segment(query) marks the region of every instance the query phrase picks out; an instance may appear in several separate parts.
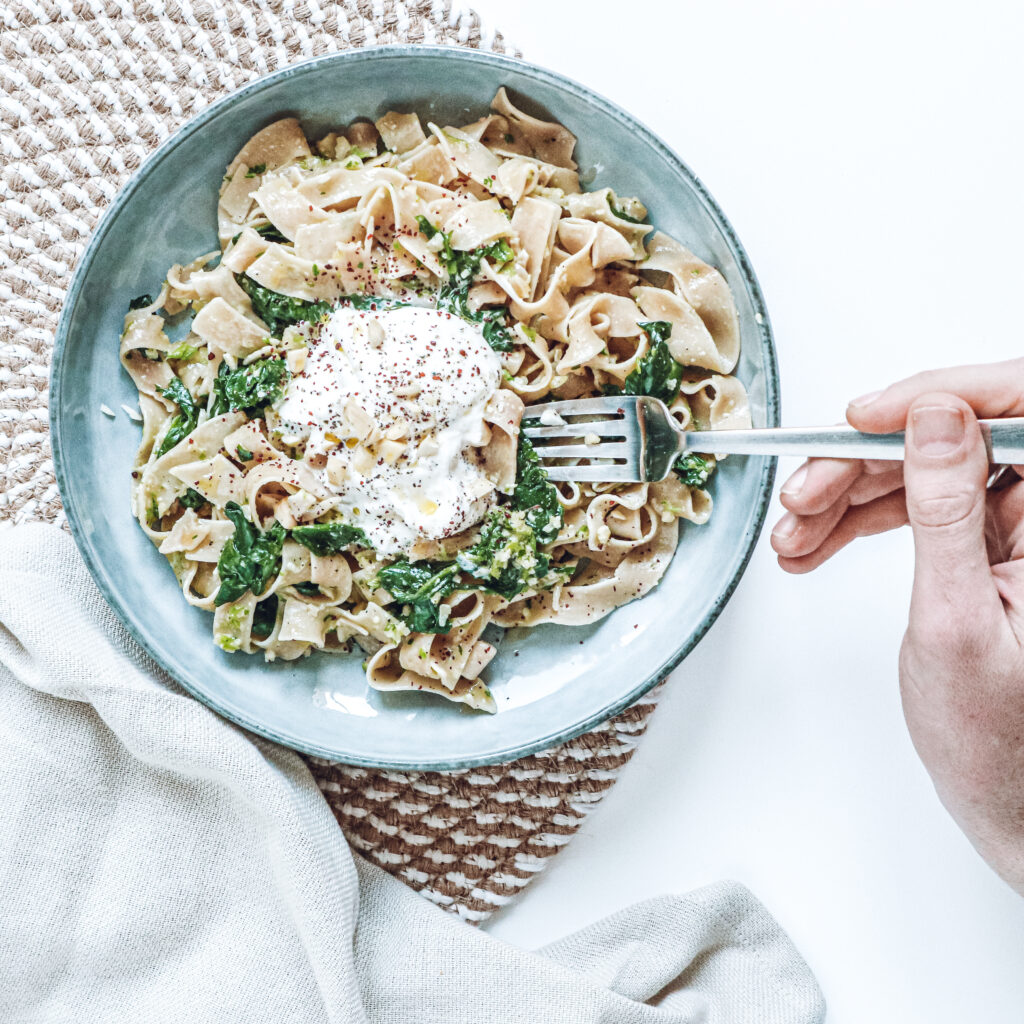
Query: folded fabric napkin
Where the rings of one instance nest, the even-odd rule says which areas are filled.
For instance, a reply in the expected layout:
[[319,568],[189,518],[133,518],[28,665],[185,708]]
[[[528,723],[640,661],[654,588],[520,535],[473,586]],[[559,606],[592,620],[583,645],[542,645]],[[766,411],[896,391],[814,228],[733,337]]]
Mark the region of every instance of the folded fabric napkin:
[[806,1024],[823,1019],[822,997],[809,970],[773,919],[744,888],[731,882],[639,904],[534,953],[507,946],[444,913],[351,852],[301,758],[222,720],[167,679],[131,639],[97,592],[68,535],[51,526],[25,526],[0,531],[0,1020],[8,1024],[179,1022],[447,1024],[615,1022]]

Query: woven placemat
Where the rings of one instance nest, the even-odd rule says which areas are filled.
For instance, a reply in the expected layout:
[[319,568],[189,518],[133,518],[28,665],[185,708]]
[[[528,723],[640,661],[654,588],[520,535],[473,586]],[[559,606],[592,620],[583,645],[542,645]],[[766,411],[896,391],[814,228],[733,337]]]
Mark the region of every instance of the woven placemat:
[[[472,11],[453,9],[450,0],[348,0],[339,4],[315,0],[0,0],[0,501],[0,522],[42,520],[65,525],[51,460],[47,428],[48,375],[54,330],[69,277],[105,207],[146,156],[192,115],[248,81],[295,62],[332,51],[387,42],[453,43],[518,55]],[[352,845],[434,901],[468,919],[480,921],[519,892],[568,841],[634,751],[656,699],[653,695],[613,720],[567,744],[504,766],[447,773],[406,773],[366,770],[309,758],[310,766]]]

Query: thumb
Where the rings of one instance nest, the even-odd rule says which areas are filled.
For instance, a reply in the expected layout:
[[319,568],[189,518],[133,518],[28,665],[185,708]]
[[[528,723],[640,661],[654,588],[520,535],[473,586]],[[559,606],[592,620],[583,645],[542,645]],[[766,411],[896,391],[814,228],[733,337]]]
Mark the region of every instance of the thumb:
[[907,421],[904,473],[908,517],[913,531],[916,555],[914,588],[915,604],[922,600],[930,607],[954,602],[962,611],[983,597],[986,587],[995,596],[985,539],[985,508],[988,458],[978,423],[969,405],[953,395],[932,393],[919,396],[910,406]]

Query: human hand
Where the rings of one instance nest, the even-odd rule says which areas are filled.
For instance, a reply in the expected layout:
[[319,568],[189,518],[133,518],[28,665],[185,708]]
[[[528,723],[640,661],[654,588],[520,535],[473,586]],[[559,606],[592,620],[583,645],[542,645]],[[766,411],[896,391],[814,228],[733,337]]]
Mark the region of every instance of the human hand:
[[780,499],[787,510],[771,537],[782,568],[791,573],[811,572],[853,539],[911,524],[915,547],[915,569],[909,621],[899,657],[901,694],[909,732],[944,804],[981,854],[1015,888],[1024,895],[1024,480],[996,490],[987,490],[989,463],[976,417],[1024,416],[1024,359],[923,373],[850,404],[846,415],[852,427],[879,434],[907,428],[906,462],[811,459],[781,489]]

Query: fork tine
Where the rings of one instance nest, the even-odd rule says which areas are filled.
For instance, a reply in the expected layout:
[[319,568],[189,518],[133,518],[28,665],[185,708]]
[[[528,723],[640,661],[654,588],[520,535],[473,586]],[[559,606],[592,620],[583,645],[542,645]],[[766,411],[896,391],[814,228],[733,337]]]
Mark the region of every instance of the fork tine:
[[563,417],[591,415],[608,416],[623,415],[629,411],[631,405],[635,407],[636,399],[631,396],[615,396],[557,401],[527,407],[523,418],[531,420],[539,418],[543,413],[550,411]]
[[628,437],[637,430],[634,424],[622,419],[615,420],[603,420],[595,422],[579,422],[563,425],[532,427],[523,427],[523,433],[532,440],[568,438],[578,438],[590,434],[603,438]]
[[615,464],[605,465],[567,466],[546,466],[545,470],[549,479],[553,481],[583,481],[596,483],[626,481],[637,481],[640,471],[627,465]]
[[629,459],[633,449],[630,444],[624,442],[619,444],[581,445],[552,445],[534,448],[543,463],[555,459],[579,458],[602,459]]

